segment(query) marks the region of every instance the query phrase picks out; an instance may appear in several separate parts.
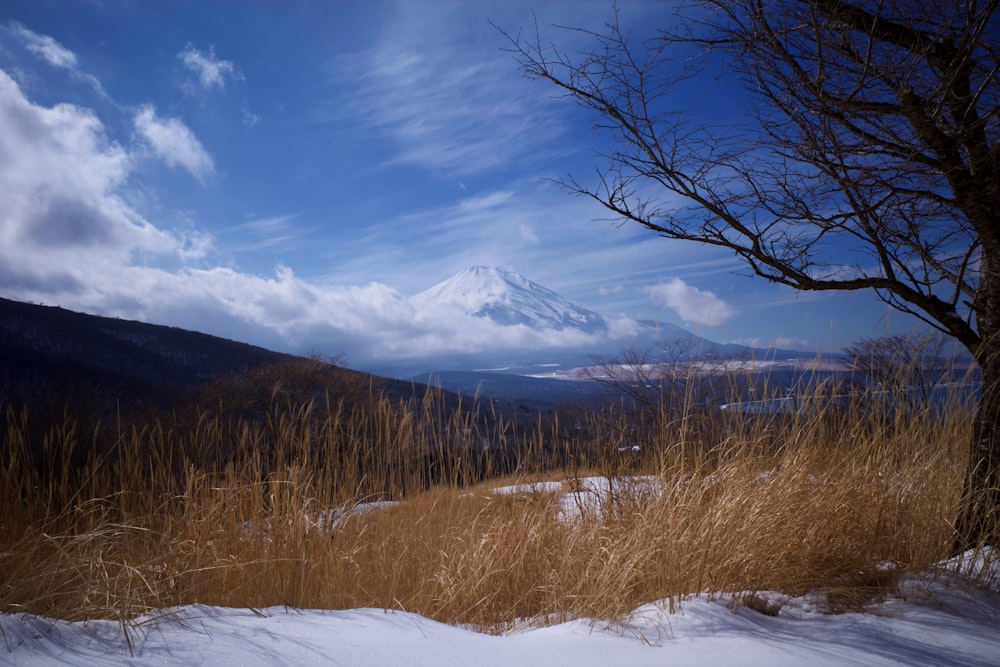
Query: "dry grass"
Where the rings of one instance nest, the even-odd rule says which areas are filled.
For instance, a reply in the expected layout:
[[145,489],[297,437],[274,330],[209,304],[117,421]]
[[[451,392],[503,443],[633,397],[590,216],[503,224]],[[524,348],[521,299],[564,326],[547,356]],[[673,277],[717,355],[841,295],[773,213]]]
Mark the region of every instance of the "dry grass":
[[[969,418],[957,408],[947,420],[918,415],[879,423],[857,415],[810,414],[775,420],[727,417],[725,436],[714,444],[689,442],[683,431],[663,426],[642,442],[653,484],[621,484],[622,461],[607,459],[561,467],[541,465],[540,444],[559,451],[558,433],[523,434],[519,472],[499,483],[564,477],[566,490],[584,489],[583,474],[605,473],[608,490],[567,508],[557,492],[493,495],[481,480],[492,469],[467,448],[469,418],[441,413],[432,395],[420,406],[394,406],[383,400],[350,409],[308,401],[253,423],[204,414],[183,428],[176,424],[112,429],[113,443],[75,430],[72,423],[52,425],[38,443],[24,414],[8,413],[0,469],[0,611],[34,613],[69,619],[114,618],[126,623],[142,613],[188,603],[258,608],[276,605],[310,608],[393,607],[497,632],[525,619],[554,621],[577,617],[620,619],[642,603],[702,592],[775,590],[795,595],[819,587],[841,608],[857,606],[891,586],[892,578],[874,566],[890,561],[899,570],[923,567],[947,556],[970,439]],[[368,512],[363,502],[401,500]]]

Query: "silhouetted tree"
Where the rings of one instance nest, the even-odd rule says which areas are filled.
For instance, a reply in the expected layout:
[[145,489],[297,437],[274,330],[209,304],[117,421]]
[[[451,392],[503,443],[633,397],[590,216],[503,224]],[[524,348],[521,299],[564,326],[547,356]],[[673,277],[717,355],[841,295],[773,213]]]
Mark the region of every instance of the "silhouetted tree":
[[[543,42],[537,27],[532,35],[509,35],[512,52],[527,77],[546,80],[594,114],[596,127],[611,134],[611,146],[593,183],[568,176],[563,182],[570,190],[598,201],[620,220],[634,222],[666,238],[696,241],[735,252],[756,276],[800,290],[873,290],[881,299],[960,341],[977,360],[984,380],[966,486],[966,501],[956,523],[955,547],[996,541],[1000,509],[1000,152],[1000,39],[999,0],[704,0],[685,4],[677,21],[650,41],[635,44],[616,19],[601,33],[568,28],[591,39],[591,51],[565,53]],[[710,128],[695,111],[676,107],[690,99],[697,85],[711,86],[716,77],[705,69],[721,63],[722,76],[736,76],[753,103],[742,124]]]

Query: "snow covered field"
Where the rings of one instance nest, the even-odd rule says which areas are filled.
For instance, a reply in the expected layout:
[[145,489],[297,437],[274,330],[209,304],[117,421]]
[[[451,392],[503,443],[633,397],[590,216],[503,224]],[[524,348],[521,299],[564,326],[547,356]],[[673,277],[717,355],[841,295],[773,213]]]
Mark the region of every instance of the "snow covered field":
[[[519,626],[500,638],[446,625],[409,613],[371,609],[327,611],[274,608],[259,610],[232,609],[195,605],[173,609],[137,620],[125,634],[119,624],[110,621],[68,622],[25,615],[0,615],[0,665],[385,665],[422,667],[440,665],[583,667],[589,665],[789,665],[814,667],[856,665],[1000,666],[1000,601],[995,560],[988,589],[972,586],[955,572],[954,562],[902,578],[897,595],[869,607],[864,613],[823,614],[824,599],[813,595],[793,599],[764,594],[760,599],[780,609],[775,617],[734,603],[732,596],[689,598],[676,613],[668,613],[665,603],[642,606],[623,624],[579,620],[547,627]],[[983,574],[982,558],[962,565],[963,571]]]

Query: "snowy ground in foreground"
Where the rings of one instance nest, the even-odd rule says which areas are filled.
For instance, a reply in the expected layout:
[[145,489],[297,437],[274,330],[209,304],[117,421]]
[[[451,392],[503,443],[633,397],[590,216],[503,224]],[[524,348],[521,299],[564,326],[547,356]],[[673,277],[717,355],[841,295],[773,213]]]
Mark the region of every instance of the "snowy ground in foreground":
[[821,600],[813,597],[786,599],[773,595],[768,599],[784,603],[775,618],[741,606],[733,613],[731,597],[708,600],[701,596],[684,602],[680,611],[671,615],[655,603],[638,608],[625,625],[580,620],[548,627],[523,627],[500,638],[445,625],[414,614],[370,609],[324,611],[277,608],[254,611],[192,605],[141,619],[130,631],[133,654],[118,623],[103,621],[73,623],[25,615],[0,615],[0,665],[373,665],[470,665],[611,666],[620,665],[806,665],[810,667],[864,665],[1000,666],[1000,591],[970,587],[954,573],[940,568],[903,578],[898,596],[870,607],[866,613],[824,614],[816,610]]

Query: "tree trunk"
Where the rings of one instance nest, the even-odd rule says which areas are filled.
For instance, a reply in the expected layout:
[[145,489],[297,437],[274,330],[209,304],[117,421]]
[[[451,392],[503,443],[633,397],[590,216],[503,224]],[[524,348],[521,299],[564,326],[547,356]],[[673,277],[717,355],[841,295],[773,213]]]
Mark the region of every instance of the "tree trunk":
[[983,545],[1000,546],[1000,270],[992,270],[991,262],[984,255],[980,287],[977,297],[977,318],[981,339],[975,354],[982,376],[982,394],[975,418],[973,438],[961,509],[956,525],[953,547],[956,552]]
[[982,397],[975,418],[973,440],[963,496],[963,504],[956,526],[954,549],[956,553],[978,546],[1000,544],[998,532],[1000,524],[1000,444],[1000,366],[995,359],[988,367],[981,364],[983,379]]

